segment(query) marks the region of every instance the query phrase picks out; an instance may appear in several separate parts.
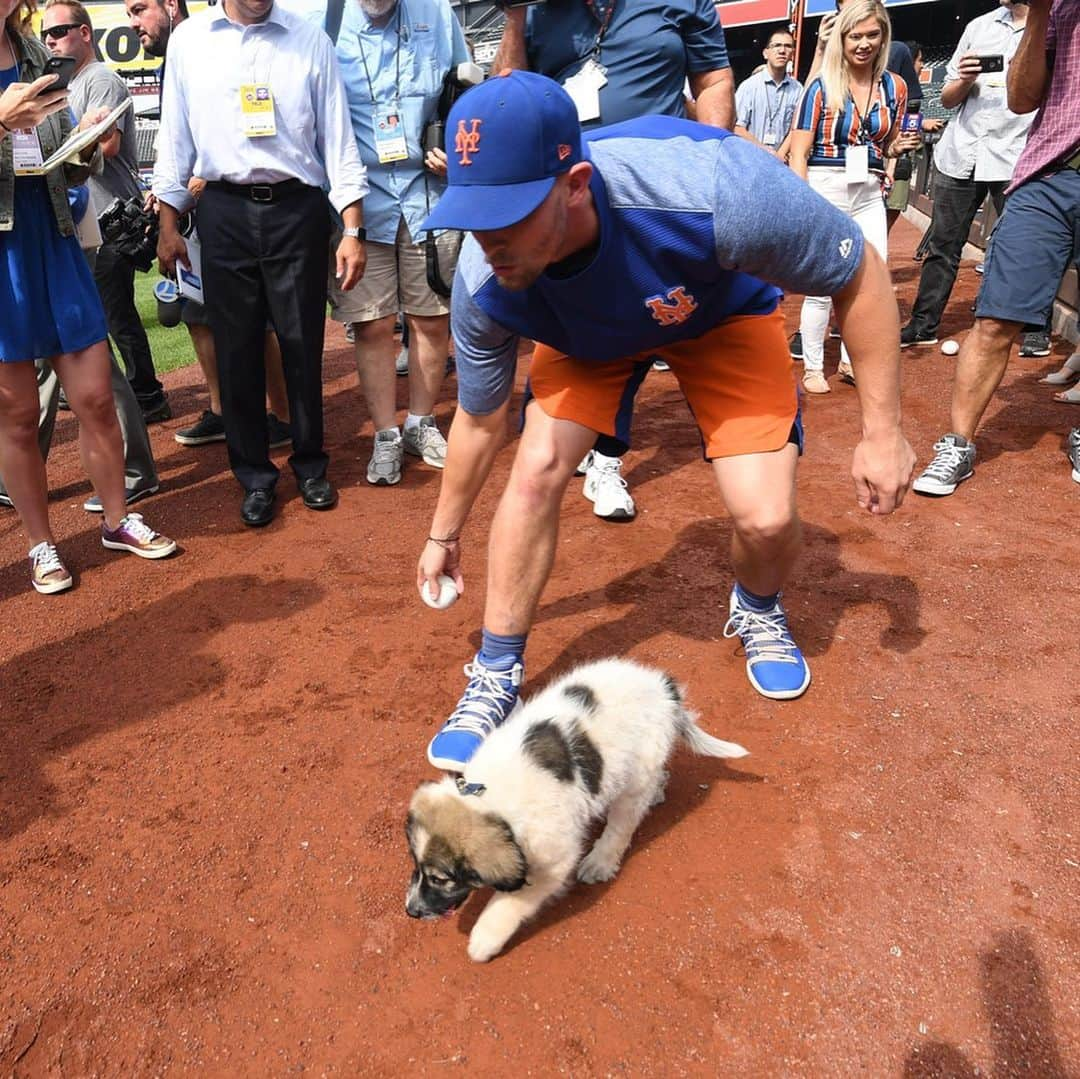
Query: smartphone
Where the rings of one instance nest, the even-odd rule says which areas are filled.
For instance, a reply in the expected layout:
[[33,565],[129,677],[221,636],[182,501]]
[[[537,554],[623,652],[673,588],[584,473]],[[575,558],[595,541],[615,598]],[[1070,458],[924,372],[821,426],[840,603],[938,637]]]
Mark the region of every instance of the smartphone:
[[58,76],[56,81],[42,91],[49,93],[67,88],[76,68],[76,61],[74,57],[66,56],[51,56],[45,63],[43,75],[54,74]]
[[1000,54],[991,54],[977,57],[980,64],[980,72],[985,73],[1002,72],[1004,69],[1004,56]]

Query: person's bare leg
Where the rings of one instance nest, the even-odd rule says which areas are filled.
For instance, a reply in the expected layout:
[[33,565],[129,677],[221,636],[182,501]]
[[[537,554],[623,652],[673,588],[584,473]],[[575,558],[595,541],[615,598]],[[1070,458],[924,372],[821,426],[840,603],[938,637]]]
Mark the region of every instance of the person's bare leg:
[[409,327],[410,353],[409,378],[409,411],[416,416],[432,415],[445,377],[449,338],[449,316],[423,316],[405,315]]
[[39,403],[35,366],[32,361],[0,363],[0,468],[7,490],[27,533],[31,549],[42,542],[55,543],[48,519],[46,469],[38,444]]
[[953,386],[951,413],[951,431],[972,441],[979,423],[1007,368],[1011,347],[1022,327],[1022,323],[986,318],[977,318],[973,327],[965,339],[958,356]]
[[84,467],[103,505],[105,524],[110,529],[117,529],[126,512],[124,473],[123,443],[111,388],[109,366],[112,362],[106,342],[99,342],[84,350],[55,357],[51,361],[63,387],[72,410],[78,419],[80,453]]
[[221,417],[221,404],[216,354],[212,332],[207,325],[196,324],[188,326],[193,348],[208,389],[210,411]]
[[783,588],[799,552],[801,543],[801,527],[796,508],[796,483],[797,449],[792,443],[775,452],[744,455],[715,459],[712,464],[721,495],[733,522],[731,553],[737,581],[746,589],[758,596],[771,596]]
[[268,330],[265,341],[265,356],[267,387],[267,401],[268,411],[273,413],[277,418],[285,423],[290,423],[290,410],[280,348],[276,335]]
[[395,316],[391,315],[378,319],[353,325],[357,368],[361,387],[376,431],[397,426],[395,370],[396,349],[393,334]]
[[581,458],[596,440],[596,432],[570,421],[551,419],[535,401],[528,406],[524,428],[509,479],[492,524],[489,543],[488,584],[483,627],[494,634],[519,635],[528,632],[554,559],[562,497],[568,482]]

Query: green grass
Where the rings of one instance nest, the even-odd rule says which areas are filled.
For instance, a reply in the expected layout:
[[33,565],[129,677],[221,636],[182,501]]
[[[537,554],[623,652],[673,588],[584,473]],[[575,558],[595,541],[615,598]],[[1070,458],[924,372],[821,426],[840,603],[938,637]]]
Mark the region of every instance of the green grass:
[[135,286],[136,305],[148,337],[156,371],[161,374],[195,363],[195,358],[189,334],[182,324],[172,328],[166,328],[159,325],[155,300],[152,291],[154,285],[160,278],[155,270],[148,273],[136,273]]

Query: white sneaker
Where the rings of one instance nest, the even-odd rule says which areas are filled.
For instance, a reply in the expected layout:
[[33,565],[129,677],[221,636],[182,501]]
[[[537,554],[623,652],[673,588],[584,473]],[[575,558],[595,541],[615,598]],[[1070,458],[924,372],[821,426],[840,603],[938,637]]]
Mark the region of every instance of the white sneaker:
[[575,470],[575,476],[585,476],[591,464],[593,459],[593,452],[591,449],[583,458]]
[[611,520],[632,519],[636,513],[634,501],[627,488],[627,484],[621,475],[622,459],[617,457],[608,457],[594,451],[586,472],[583,488],[583,495],[594,503],[594,515]]
[[421,417],[419,424],[412,427],[405,426],[403,437],[403,447],[406,453],[420,457],[427,465],[440,469],[444,468],[448,446],[437,426],[434,416]]
[[402,437],[396,430],[389,429],[377,432],[373,446],[373,453],[367,468],[367,482],[373,485],[397,485],[401,480],[404,451]]

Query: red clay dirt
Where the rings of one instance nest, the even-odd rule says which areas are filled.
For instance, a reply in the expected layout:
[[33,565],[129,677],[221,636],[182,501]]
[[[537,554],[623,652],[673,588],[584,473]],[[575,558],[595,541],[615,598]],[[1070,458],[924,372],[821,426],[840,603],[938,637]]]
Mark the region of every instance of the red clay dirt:
[[[157,565],[101,549],[69,417],[61,421],[50,466],[54,524],[78,587],[61,598],[30,591],[22,531],[10,511],[0,517],[0,1073],[13,1075],[522,1074],[1070,1077],[1080,1071],[1077,724],[1078,552],[1073,536],[1080,497],[1062,452],[1063,435],[1080,417],[1036,381],[1069,353],[1013,364],[983,430],[976,478],[946,501],[911,496],[897,515],[878,521],[856,509],[848,473],[859,426],[855,391],[842,386],[805,404],[808,447],[799,482],[806,546],[786,599],[815,680],[801,701],[770,704],[749,690],[735,644],[721,637],[731,576],[727,524],[672,375],[652,373],[641,395],[628,477],[641,515],[623,527],[594,519],[576,480],[566,498],[561,549],[530,645],[530,685],[539,686],[574,662],[616,653],[664,666],[685,682],[706,729],[753,752],[730,767],[678,753],[666,803],[651,813],[611,885],[573,888],[489,966],[473,966],[464,953],[478,898],[452,920],[420,924],[405,917],[404,810],[415,783],[431,776],[423,747],[459,693],[481,617],[487,524],[514,450],[507,447],[465,533],[467,593],[445,614],[421,605],[412,577],[437,490],[438,473],[411,461],[401,488],[373,489],[362,479],[372,434],[342,335],[327,339],[327,439],[342,502],[332,514],[308,513],[283,475],[277,520],[264,531],[245,530],[223,446],[180,448],[171,436],[205,405],[194,367],[166,379],[176,418],[152,430],[164,487],[144,508],[149,521],[181,542],[181,555]],[[923,463],[945,424],[952,363],[934,348],[904,355],[906,430]],[[898,224],[893,262],[904,313],[917,281],[913,227]],[[977,278],[965,262],[944,329],[963,337]],[[798,300],[787,301],[789,330],[797,326]]]

